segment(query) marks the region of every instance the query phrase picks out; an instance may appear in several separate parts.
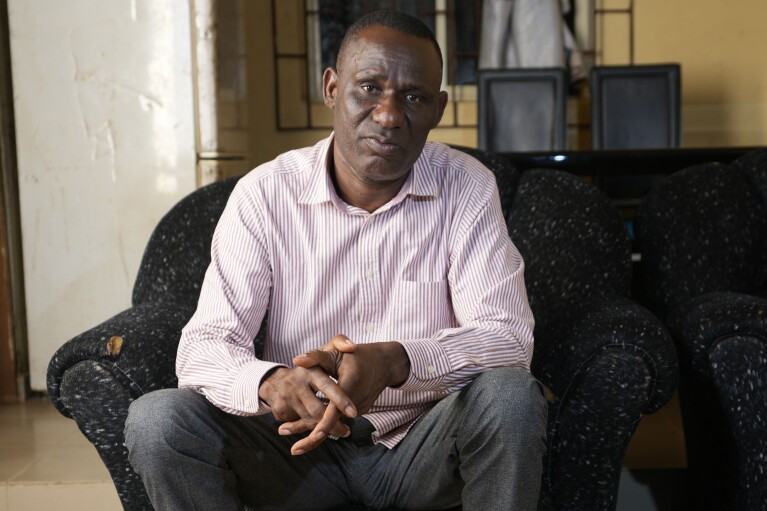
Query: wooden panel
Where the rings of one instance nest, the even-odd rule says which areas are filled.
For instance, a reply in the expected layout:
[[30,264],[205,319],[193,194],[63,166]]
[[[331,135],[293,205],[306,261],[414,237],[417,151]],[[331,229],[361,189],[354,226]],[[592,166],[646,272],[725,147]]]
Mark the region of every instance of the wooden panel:
[[[22,285],[23,280],[21,267],[19,218],[18,209],[18,186],[14,137],[13,100],[10,66],[10,49],[6,0],[1,0],[0,5],[0,172],[3,176],[0,180],[0,401],[15,401],[26,392],[26,382],[20,376],[19,368],[26,367],[26,344],[24,322],[24,295]],[[13,276],[19,288],[14,291],[12,286]],[[20,380],[23,388],[18,388]],[[15,333],[21,333],[20,339]],[[14,311],[14,295],[16,303]]]
[[12,313],[10,297],[10,282],[8,276],[9,270],[6,245],[5,212],[5,201],[0,193],[0,242],[2,246],[0,250],[0,401],[11,401],[16,399],[17,395],[15,354],[12,324]]
[[305,41],[305,14],[303,6],[303,0],[280,0],[273,3],[275,11],[275,21],[277,29],[275,36],[276,46],[275,51],[279,54],[285,53],[292,54],[304,54],[306,46]]
[[306,89],[306,64],[304,59],[279,59],[277,64],[279,91],[279,123],[281,128],[292,128],[309,126],[309,121],[307,113],[307,105],[308,97]]

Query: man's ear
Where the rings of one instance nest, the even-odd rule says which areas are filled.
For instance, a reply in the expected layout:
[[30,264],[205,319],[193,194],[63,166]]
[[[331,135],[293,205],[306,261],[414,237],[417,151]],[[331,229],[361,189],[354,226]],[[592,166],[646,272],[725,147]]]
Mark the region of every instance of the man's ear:
[[438,107],[432,127],[432,129],[437,127],[440,122],[442,118],[447,104],[448,98],[448,93],[445,91],[440,91],[438,99]]
[[323,98],[325,105],[332,110],[335,106],[338,78],[337,71],[333,68],[329,67],[324,70],[322,81],[323,85],[322,89],[323,93]]

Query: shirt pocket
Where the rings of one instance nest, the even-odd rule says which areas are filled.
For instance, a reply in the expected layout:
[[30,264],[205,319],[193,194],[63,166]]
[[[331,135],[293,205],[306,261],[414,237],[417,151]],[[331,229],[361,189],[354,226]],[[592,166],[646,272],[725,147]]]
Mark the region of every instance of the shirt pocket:
[[400,280],[395,287],[389,309],[387,324],[389,332],[388,338],[396,340],[431,338],[437,331],[454,326],[454,318],[447,280],[425,282]]

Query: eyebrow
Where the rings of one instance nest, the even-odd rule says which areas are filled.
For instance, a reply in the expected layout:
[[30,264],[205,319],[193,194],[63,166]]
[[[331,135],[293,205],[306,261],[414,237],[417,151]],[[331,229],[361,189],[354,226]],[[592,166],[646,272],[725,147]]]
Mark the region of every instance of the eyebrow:
[[[388,79],[388,74],[373,70],[362,70],[352,76],[354,82],[362,82],[370,80],[377,81],[384,81]],[[411,90],[426,93],[430,93],[434,90],[426,84],[419,84],[411,82],[403,84],[402,90]]]
[[377,80],[384,79],[387,77],[386,73],[377,70],[371,69],[364,69],[366,70],[357,71],[353,76],[354,80],[370,80],[372,79]]

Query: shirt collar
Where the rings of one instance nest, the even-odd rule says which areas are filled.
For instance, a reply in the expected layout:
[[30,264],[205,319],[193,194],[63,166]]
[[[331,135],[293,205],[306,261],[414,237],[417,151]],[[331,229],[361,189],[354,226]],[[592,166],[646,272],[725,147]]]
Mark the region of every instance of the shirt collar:
[[415,163],[412,170],[413,182],[409,195],[424,197],[439,197],[439,186],[436,177],[438,170],[431,166],[430,158],[433,148],[431,144],[427,142]]
[[306,185],[298,200],[299,204],[317,204],[332,201],[332,196],[337,196],[328,171],[328,162],[329,152],[333,142],[334,135],[332,132],[329,137],[319,142],[314,149],[317,153],[311,168],[307,169],[308,173]]
[[[328,167],[330,152],[333,146],[334,132],[329,137],[319,142],[315,148],[317,152],[314,162],[308,170],[308,177],[305,187],[298,200],[299,204],[316,204],[331,202],[338,208],[342,210],[347,210],[349,206],[340,199],[333,184]],[[430,169],[428,153],[431,152],[428,142],[412,169],[410,175],[404,184],[402,190],[391,202],[401,202],[408,195],[424,197],[438,197],[438,186],[434,173],[434,169]]]

